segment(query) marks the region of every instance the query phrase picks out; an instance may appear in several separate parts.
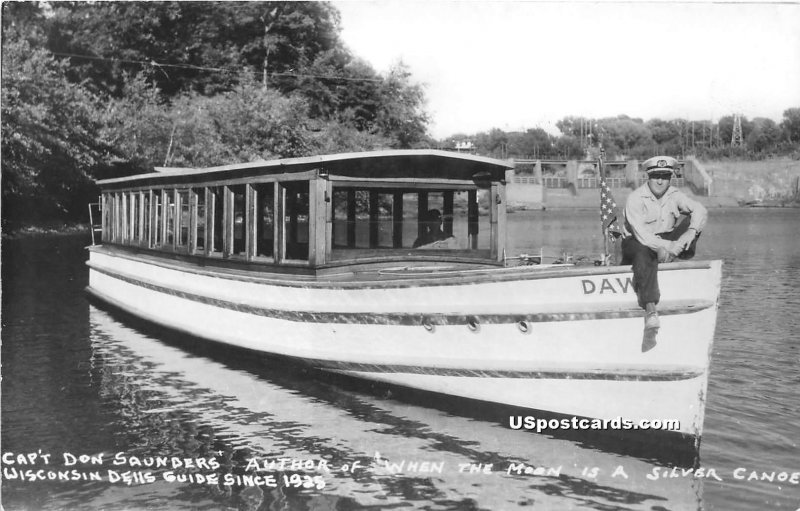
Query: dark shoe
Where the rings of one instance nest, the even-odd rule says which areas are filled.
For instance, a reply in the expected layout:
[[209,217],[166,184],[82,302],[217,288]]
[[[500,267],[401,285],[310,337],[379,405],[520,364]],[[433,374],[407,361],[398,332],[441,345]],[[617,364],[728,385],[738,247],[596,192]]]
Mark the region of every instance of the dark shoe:
[[684,260],[690,259],[695,256],[696,250],[696,246],[700,233],[695,238],[691,243],[689,247],[678,255],[678,258]]
[[645,328],[643,338],[641,349],[643,353],[648,351],[654,348],[657,344],[657,338],[658,328]]

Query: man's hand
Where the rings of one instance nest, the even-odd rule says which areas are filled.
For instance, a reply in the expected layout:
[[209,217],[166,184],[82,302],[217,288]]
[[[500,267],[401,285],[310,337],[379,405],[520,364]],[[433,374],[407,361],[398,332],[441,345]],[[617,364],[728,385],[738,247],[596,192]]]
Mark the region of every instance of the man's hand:
[[674,258],[681,254],[684,250],[684,246],[680,239],[670,243],[668,250],[669,254]]
[[680,249],[677,255],[686,250],[690,247],[691,243],[695,240],[696,236],[696,230],[690,228],[674,242]]
[[657,254],[659,263],[665,263],[670,262],[678,255],[672,253],[671,248],[676,242],[670,242],[670,249],[659,247],[657,250]]

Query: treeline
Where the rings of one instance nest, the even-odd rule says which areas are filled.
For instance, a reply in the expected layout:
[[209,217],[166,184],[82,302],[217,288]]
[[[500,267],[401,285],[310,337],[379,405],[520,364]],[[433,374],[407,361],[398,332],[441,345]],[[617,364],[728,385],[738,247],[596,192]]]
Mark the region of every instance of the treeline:
[[2,8],[2,214],[4,231],[27,223],[86,220],[86,204],[97,194],[92,179],[149,171],[156,166],[206,166],[264,159],[383,148],[406,148],[436,144],[428,138],[424,91],[401,62],[382,75],[349,51],[340,38],[340,14],[332,5],[322,2],[4,2]]
[[340,13],[329,2],[6,2],[2,3],[2,231],[29,223],[86,221],[86,204],[97,197],[93,180],[150,171],[157,166],[209,166],[261,159],[389,148],[437,147],[455,150],[457,142],[469,141],[477,154],[505,158],[582,158],[604,148],[608,157],[645,157],[655,154],[735,155],[757,157],[775,154],[800,154],[800,107],[787,110],[780,125],[769,119],[742,120],[744,148],[730,148],[733,115],[714,123],[633,119],[626,116],[602,119],[567,117],[556,124],[562,134],[556,137],[540,129],[509,133],[498,130],[435,141],[429,137],[424,91],[401,62],[382,75],[348,49],[340,38]]
[[663,154],[681,158],[688,154],[710,159],[729,158],[746,158],[755,159],[777,156],[800,158],[800,108],[790,108],[784,111],[780,124],[768,118],[740,118],[741,144],[732,145],[735,120],[735,115],[724,116],[716,122],[708,121],[669,120],[653,119],[647,121],[622,115],[610,118],[592,119],[581,117],[566,117],[556,123],[561,135],[553,135],[540,128],[529,129],[523,132],[507,132],[497,129],[472,135],[463,134],[455,135],[444,141],[443,146],[449,148],[467,147],[479,154],[502,158],[565,159],[595,158],[603,147],[608,158],[619,159],[645,159],[657,154]]

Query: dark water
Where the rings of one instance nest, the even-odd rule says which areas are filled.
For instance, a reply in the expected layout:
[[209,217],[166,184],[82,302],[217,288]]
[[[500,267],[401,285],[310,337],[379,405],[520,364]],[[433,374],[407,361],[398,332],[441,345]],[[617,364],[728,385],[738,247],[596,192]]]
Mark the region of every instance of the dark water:
[[[2,242],[2,502],[4,509],[377,509],[400,508],[441,509],[789,509],[800,509],[800,239],[800,209],[715,210],[700,245],[700,257],[725,259],[724,277],[700,463],[709,477],[666,477],[659,460],[637,458],[586,446],[579,440],[565,440],[519,431],[450,408],[402,400],[237,352],[205,346],[193,347],[193,341],[88,304],[83,289],[87,283],[85,236],[41,238]],[[510,229],[517,240],[511,252],[533,252],[543,245],[594,255],[602,250],[595,211],[550,211],[512,215]],[[330,470],[315,471],[299,466],[259,473],[278,476],[275,487],[170,481],[171,467],[147,468],[135,464],[155,457],[190,459],[195,466],[187,468],[184,460],[174,474],[254,475],[247,460],[324,460]],[[102,481],[24,481],[11,478],[14,469],[28,470],[79,477],[101,476]],[[417,471],[393,472],[375,461],[376,452],[393,464],[418,462]],[[521,463],[551,470],[546,474],[508,474],[509,466]],[[67,464],[71,455],[102,455],[103,464]],[[18,454],[49,454],[49,462],[21,463]],[[774,482],[748,479],[755,470],[757,478],[774,474]],[[116,452],[125,457],[122,464],[114,465]]]

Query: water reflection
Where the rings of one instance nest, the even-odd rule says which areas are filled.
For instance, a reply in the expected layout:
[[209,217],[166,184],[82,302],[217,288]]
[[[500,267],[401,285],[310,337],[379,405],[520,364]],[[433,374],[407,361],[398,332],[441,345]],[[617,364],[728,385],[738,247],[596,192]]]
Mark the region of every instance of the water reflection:
[[[326,486],[323,490],[268,489],[160,483],[112,490],[116,506],[152,505],[157,502],[192,502],[192,506],[213,502],[243,509],[338,509],[344,507],[391,507],[504,509],[532,503],[549,508],[605,508],[650,509],[656,506],[680,509],[701,509],[702,481],[689,477],[652,480],[647,477],[657,466],[643,460],[581,447],[578,443],[512,430],[499,425],[349,390],[287,369],[279,364],[220,355],[218,349],[213,359],[164,342],[173,338],[172,332],[133,329],[106,310],[89,308],[91,344],[99,370],[102,399],[116,406],[128,438],[126,454],[140,456],[216,457],[223,464],[218,471],[242,474],[249,458],[271,459],[284,458],[325,460],[332,471],[323,473]],[[442,465],[441,473],[403,471],[395,474],[392,466],[406,462],[428,462]],[[512,462],[554,469],[550,476],[507,474]],[[459,464],[492,465],[491,473],[461,473]],[[94,508],[110,502],[111,494],[101,490],[89,499]],[[367,468],[343,471],[342,467],[356,462]],[[595,479],[586,475],[594,467],[600,471]]]

